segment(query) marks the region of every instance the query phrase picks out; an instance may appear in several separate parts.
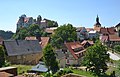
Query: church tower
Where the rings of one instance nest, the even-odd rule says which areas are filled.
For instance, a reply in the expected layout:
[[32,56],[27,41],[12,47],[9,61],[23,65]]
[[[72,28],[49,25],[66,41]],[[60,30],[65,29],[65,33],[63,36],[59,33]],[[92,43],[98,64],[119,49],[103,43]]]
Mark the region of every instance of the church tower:
[[96,23],[94,25],[94,30],[98,31],[99,33],[101,26],[101,24],[100,24],[98,15],[97,14]]

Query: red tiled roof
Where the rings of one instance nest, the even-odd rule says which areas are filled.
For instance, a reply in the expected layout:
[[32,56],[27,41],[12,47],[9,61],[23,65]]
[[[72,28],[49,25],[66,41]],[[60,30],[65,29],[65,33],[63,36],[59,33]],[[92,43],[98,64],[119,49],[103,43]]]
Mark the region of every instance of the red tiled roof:
[[92,45],[94,44],[93,41],[88,40],[84,40],[81,44],[84,46],[87,42]]
[[101,28],[100,31],[101,34],[109,34],[107,30],[107,28]]
[[43,49],[48,43],[50,38],[48,37],[41,37],[41,45]]
[[[81,48],[85,49],[84,48],[80,43],[81,42],[68,42],[70,43],[65,43],[66,46],[71,53],[75,59],[78,59],[78,57],[73,50],[75,48],[83,47]],[[81,53],[81,51],[78,52]]]
[[17,75],[19,76],[14,76],[17,77],[26,77],[22,75]]
[[12,74],[5,72],[0,72],[0,77],[13,77],[13,74]]
[[115,34],[116,32],[114,27],[110,27],[112,28],[101,28],[100,31],[101,34]]
[[107,28],[110,35],[111,34],[115,34],[116,32],[115,28],[113,27],[109,28]]
[[91,31],[95,31],[94,30],[93,28],[86,28],[87,32]]
[[84,28],[82,27],[77,27],[76,30],[77,31],[79,32],[80,31]]
[[120,37],[116,35],[109,35],[109,40],[112,41],[120,41]]

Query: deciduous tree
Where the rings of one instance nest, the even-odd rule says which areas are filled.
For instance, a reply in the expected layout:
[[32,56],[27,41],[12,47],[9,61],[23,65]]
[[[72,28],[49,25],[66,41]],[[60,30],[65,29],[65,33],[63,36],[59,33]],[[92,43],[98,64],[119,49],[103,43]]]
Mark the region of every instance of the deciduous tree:
[[86,65],[88,69],[93,71],[94,72],[98,75],[102,74],[100,73],[105,73],[105,72],[107,69],[107,64],[106,63],[109,59],[109,54],[107,54],[107,48],[104,46],[99,42],[96,43],[96,44],[88,48],[87,50],[83,61],[84,65]]
[[3,46],[0,45],[0,67],[4,66],[5,64],[5,55]]
[[59,70],[58,63],[56,60],[56,57],[53,49],[51,45],[49,43],[43,50],[43,58],[46,66],[47,66],[49,72],[51,69],[52,73],[58,72],[56,71]]
[[76,28],[75,28],[70,24],[65,25],[67,24],[64,25],[59,27],[55,30],[55,34],[52,36],[51,41],[52,46],[59,48],[65,43],[63,42],[72,42],[77,40],[77,37]]

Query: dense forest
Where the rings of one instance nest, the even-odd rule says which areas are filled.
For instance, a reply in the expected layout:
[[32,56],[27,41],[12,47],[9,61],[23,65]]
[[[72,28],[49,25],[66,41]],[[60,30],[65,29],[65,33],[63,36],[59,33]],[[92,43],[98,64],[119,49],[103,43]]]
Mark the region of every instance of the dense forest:
[[4,40],[11,39],[11,37],[12,37],[14,33],[12,31],[8,31],[0,30],[0,38],[1,36]]

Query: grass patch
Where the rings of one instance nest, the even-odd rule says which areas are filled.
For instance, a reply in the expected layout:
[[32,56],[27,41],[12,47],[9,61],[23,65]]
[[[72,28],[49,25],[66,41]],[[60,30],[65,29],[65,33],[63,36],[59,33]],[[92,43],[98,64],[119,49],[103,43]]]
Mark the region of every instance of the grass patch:
[[[70,69],[72,70],[74,74],[76,74],[88,77],[95,77],[92,72],[80,70],[78,69]],[[70,68],[66,68],[64,69],[68,69]],[[96,75],[96,77],[97,77],[97,76]]]
[[75,70],[71,70],[76,74],[83,75],[83,76],[90,77],[95,77],[92,73],[88,71],[88,72],[81,70],[73,69]]
[[27,72],[28,69],[29,71],[32,67],[32,65],[12,65],[10,66],[17,67],[18,76],[19,75],[23,73]]

